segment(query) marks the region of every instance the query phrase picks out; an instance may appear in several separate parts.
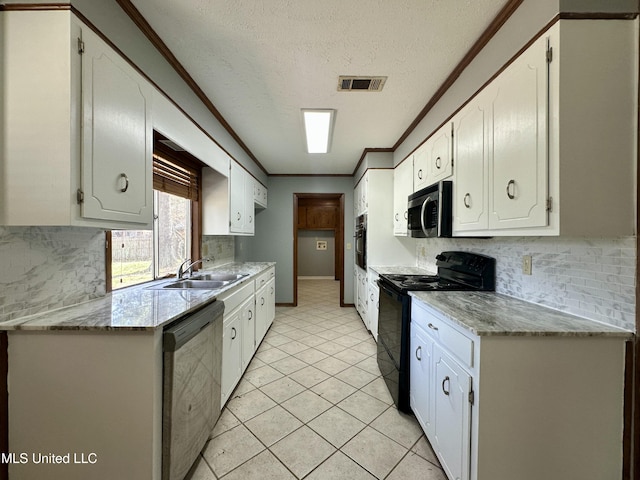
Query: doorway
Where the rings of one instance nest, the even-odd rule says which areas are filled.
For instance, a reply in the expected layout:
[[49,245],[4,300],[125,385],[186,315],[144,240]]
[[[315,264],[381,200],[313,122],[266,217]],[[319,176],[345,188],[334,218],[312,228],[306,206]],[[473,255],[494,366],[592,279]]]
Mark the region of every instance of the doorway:
[[332,240],[334,245],[333,272],[334,279],[340,283],[340,306],[344,308],[344,193],[294,193],[293,204],[294,245],[293,258],[293,305],[298,306],[298,277],[300,265],[298,261],[299,245],[299,238],[309,238],[308,233],[313,231],[322,232],[322,240],[318,240],[317,248],[323,249],[323,241],[327,243],[327,250],[329,249],[328,240]]

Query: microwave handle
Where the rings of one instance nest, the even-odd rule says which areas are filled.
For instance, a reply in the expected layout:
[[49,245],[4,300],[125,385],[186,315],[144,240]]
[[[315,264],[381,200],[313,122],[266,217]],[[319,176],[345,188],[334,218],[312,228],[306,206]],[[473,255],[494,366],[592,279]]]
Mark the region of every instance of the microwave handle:
[[420,226],[426,237],[429,237],[429,235],[425,228],[424,222],[424,218],[425,212],[427,206],[432,200],[430,196],[428,196],[423,203],[421,210],[420,219]]

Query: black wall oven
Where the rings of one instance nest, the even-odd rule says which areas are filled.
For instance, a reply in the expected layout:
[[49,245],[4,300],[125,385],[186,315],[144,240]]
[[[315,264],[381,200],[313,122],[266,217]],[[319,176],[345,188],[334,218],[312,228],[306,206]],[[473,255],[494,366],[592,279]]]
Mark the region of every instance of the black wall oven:
[[410,291],[449,291],[480,290],[491,291],[495,290],[495,259],[482,255],[466,252],[442,252],[436,256],[439,275],[387,274],[380,274],[378,284],[380,289],[379,302],[377,360],[380,370],[398,410],[405,412],[410,412],[409,399],[409,367],[411,307]]
[[365,270],[367,265],[366,258],[366,238],[367,220],[367,216],[368,215],[364,214],[357,217],[356,222],[354,239],[355,237],[355,245],[356,265]]
[[419,238],[436,237],[452,237],[452,231],[453,212],[452,205],[452,181],[442,181],[437,183],[409,195],[408,200],[408,228],[410,236]]

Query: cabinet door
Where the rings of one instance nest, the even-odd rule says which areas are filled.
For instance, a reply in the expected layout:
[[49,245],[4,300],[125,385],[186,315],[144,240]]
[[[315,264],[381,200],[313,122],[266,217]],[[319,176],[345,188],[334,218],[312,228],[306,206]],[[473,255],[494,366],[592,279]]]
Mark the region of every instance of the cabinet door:
[[433,341],[424,331],[423,329],[414,322],[411,323],[410,347],[410,405],[422,428],[431,440],[433,433],[433,405],[431,399],[432,384],[433,384],[432,360],[433,350],[432,352]]
[[431,140],[426,140],[428,141],[416,150],[413,156],[413,183],[414,187],[411,193],[427,186],[428,186],[429,158],[429,150],[431,146]]
[[394,236],[407,236],[407,218],[408,212],[407,207],[408,201],[408,197],[413,191],[413,159],[407,159],[397,166],[394,170]]
[[268,329],[273,322],[275,318],[275,278],[272,278],[267,284],[267,321],[265,327],[265,334]]
[[444,470],[449,478],[453,480],[468,480],[470,464],[470,433],[471,405],[469,401],[469,396],[471,389],[471,376],[460,367],[447,353],[434,343],[433,347],[434,373],[434,380],[431,385],[433,396],[434,411],[433,422],[433,446]]
[[229,193],[230,225],[231,232],[238,233],[244,233],[245,215],[245,178],[246,174],[243,168],[234,161],[230,161]]
[[447,123],[438,130],[429,140],[429,146],[427,151],[428,155],[428,165],[427,186],[444,179],[452,175],[452,147],[451,124]]
[[367,315],[369,324],[368,327],[371,333],[377,341],[378,316],[379,308],[379,287],[374,283],[370,282],[369,285],[368,311]]
[[151,224],[153,211],[152,180],[152,125],[150,116],[152,92],[149,85],[121,58],[88,29],[83,29],[84,53],[81,60],[82,80],[82,149],[81,174],[84,197],[81,207],[82,217],[147,224]]
[[244,220],[241,232],[252,236],[255,232],[255,212],[253,188],[254,186],[254,179],[248,172],[244,171],[244,178],[245,182],[244,191]]
[[486,230],[488,226],[488,120],[488,110],[484,95],[481,94],[464,108],[454,119],[454,149],[456,180],[454,184],[454,223],[453,228],[455,232],[479,230]]
[[255,301],[255,297],[251,296],[241,307],[241,317],[243,325],[242,330],[242,371],[244,371],[247,367],[252,358],[256,348]]
[[492,151],[492,170],[490,176],[490,183],[492,187],[490,225],[492,229],[546,226],[548,221],[546,205],[548,184],[547,120],[548,116],[548,70],[546,57],[547,39],[542,37],[514,62],[493,82],[492,119],[493,142]]
[[256,331],[256,338],[255,336],[256,345],[259,345],[264,337],[268,328],[269,322],[268,290],[269,281],[263,287],[256,291],[255,297],[256,307],[255,305],[256,321],[255,325]]
[[223,406],[225,404],[239,380],[242,374],[242,363],[241,359],[242,345],[242,320],[241,309],[237,309],[234,313],[224,319],[223,330],[222,372],[221,387],[221,401]]

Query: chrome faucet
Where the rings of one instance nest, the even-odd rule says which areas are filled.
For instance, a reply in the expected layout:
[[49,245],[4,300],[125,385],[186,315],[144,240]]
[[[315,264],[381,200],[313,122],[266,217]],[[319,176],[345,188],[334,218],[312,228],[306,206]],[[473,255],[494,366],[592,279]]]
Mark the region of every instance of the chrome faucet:
[[193,273],[193,267],[197,264],[202,263],[206,261],[211,261],[210,257],[202,257],[204,258],[191,262],[191,259],[186,259],[180,266],[178,270],[177,276],[178,280],[182,279],[184,275],[188,273],[190,278]]

